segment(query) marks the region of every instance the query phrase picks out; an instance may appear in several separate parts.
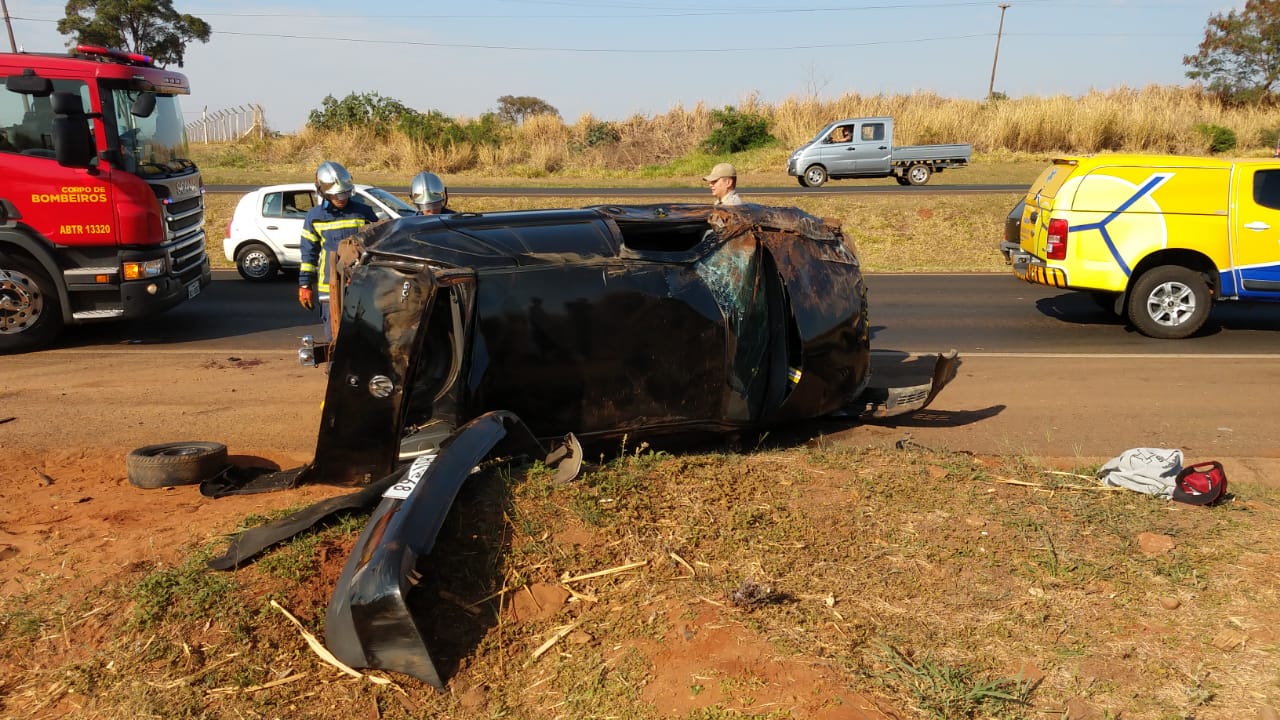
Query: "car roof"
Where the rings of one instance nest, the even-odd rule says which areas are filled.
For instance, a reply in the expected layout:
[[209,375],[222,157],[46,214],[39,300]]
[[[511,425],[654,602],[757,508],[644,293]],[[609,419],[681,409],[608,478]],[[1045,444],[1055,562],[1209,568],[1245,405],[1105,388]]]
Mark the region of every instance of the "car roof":
[[[315,190],[315,183],[301,182],[303,183],[294,183],[280,184],[260,187],[252,191],[260,193],[280,191]],[[355,184],[354,187],[359,190],[367,190],[374,186],[364,184]]]

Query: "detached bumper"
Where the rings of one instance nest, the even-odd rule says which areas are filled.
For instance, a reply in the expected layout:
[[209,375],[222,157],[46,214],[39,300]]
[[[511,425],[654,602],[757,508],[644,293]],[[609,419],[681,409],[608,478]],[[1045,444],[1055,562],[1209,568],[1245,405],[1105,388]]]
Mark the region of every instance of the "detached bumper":
[[338,659],[352,667],[385,669],[413,676],[441,690],[445,687],[428,646],[425,619],[414,616],[407,601],[415,579],[417,559],[430,553],[457,494],[474,468],[488,457],[529,456],[560,467],[556,480],[562,482],[576,474],[581,461],[581,449],[571,434],[563,446],[548,454],[520,419],[509,412],[494,411],[477,417],[449,437],[436,455],[420,455],[404,475],[386,490],[348,559],[327,609],[325,645]]

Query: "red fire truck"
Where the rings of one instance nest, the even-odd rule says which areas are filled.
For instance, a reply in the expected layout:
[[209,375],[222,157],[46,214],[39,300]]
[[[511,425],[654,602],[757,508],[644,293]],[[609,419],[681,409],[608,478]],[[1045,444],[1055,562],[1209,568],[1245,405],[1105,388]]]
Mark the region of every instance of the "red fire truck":
[[0,53],[0,76],[5,80],[0,96],[0,353],[24,352],[48,345],[65,325],[152,316],[199,294],[212,278],[205,245],[203,184],[198,168],[188,158],[179,96],[190,92],[185,75],[155,67],[148,56],[82,45],[69,54]]

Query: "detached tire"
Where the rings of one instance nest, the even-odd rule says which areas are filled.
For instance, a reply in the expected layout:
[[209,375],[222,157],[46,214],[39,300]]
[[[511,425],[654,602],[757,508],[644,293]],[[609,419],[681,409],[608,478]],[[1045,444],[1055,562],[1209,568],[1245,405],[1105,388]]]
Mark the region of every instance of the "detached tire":
[[148,489],[200,483],[215,476],[227,466],[227,449],[224,444],[213,442],[179,442],[146,446],[135,449],[128,454],[126,461],[129,481],[135,486]]

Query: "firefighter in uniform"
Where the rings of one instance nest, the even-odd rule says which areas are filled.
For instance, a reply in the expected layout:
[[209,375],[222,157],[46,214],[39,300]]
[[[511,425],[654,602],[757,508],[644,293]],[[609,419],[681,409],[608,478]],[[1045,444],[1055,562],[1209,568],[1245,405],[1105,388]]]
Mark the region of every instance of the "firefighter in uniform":
[[333,263],[340,241],[355,234],[366,225],[378,221],[373,210],[363,203],[350,201],[354,186],[350,173],[340,164],[327,160],[317,168],[315,184],[322,201],[307,212],[301,234],[301,258],[298,299],[303,308],[310,310],[318,303],[327,342],[333,342],[333,333],[330,321],[329,294]]
[[447,214],[452,214],[456,212],[447,207],[448,197],[447,189],[444,183],[436,174],[424,171],[419,173],[412,179],[410,187],[410,199],[417,208],[420,215]]

